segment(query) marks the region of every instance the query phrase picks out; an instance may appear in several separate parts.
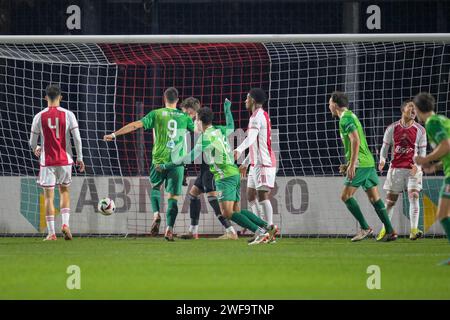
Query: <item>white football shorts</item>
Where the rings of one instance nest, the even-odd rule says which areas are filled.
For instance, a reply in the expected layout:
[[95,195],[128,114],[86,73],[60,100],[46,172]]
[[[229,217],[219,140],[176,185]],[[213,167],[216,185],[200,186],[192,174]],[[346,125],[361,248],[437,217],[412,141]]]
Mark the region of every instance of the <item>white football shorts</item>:
[[410,176],[410,169],[398,168],[389,168],[385,182],[383,187],[384,189],[393,193],[400,193],[406,190],[410,190],[414,189],[420,191],[422,190],[422,181],[423,171],[418,171],[415,176]]
[[57,185],[69,186],[71,183],[72,169],[72,165],[68,165],[66,166],[42,166],[40,169],[39,176],[37,182],[41,187],[46,188],[53,188]]
[[274,188],[276,173],[276,167],[251,166],[248,174],[247,185],[248,188],[252,188],[258,190],[269,191]]

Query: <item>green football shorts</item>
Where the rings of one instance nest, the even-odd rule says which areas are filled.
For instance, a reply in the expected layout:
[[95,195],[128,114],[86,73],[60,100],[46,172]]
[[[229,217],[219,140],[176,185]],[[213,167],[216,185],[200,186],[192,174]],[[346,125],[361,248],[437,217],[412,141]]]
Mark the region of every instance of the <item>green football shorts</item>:
[[378,185],[379,183],[379,178],[376,171],[375,167],[368,167],[364,168],[356,168],[355,175],[353,179],[350,181],[346,176],[344,183],[345,186],[351,186],[357,188],[362,187],[364,191],[366,191]]
[[450,177],[446,177],[443,182],[442,189],[441,187],[440,194],[440,198],[445,198],[450,199]]
[[240,175],[236,175],[228,177],[216,181],[216,189],[218,194],[218,198],[219,202],[228,201],[232,201],[236,202],[240,201]]
[[150,169],[150,180],[153,189],[159,189],[161,185],[165,182],[165,192],[175,195],[181,195],[182,191],[182,185],[184,174],[184,166],[180,165],[170,169],[165,170],[162,172],[158,172],[153,164]]

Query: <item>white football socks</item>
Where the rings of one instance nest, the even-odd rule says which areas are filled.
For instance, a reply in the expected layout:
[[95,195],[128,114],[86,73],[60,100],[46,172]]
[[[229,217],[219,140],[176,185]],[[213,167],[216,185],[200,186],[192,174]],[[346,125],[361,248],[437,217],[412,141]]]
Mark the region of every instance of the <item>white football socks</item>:
[[69,226],[70,212],[70,208],[62,208],[60,212],[61,212],[62,220],[62,225],[66,225]]
[[261,217],[261,212],[262,210],[260,205],[257,200],[252,200],[254,201],[249,201],[249,207],[252,212],[259,217]]
[[266,200],[259,202],[261,206],[262,212],[264,215],[269,226],[272,225],[273,225],[273,209],[270,200]]
[[233,226],[229,226],[231,227],[226,228],[226,232],[234,234],[236,234],[236,232]]
[[260,227],[257,227],[259,228],[255,231],[255,235],[260,236],[265,234],[266,232],[266,230]]
[[419,210],[420,212],[419,203],[419,198],[409,197],[409,209],[410,223],[411,229],[416,229],[418,228],[419,216]]
[[50,234],[55,234],[54,217],[53,215],[49,215],[51,216],[46,216],[47,227],[49,235]]
[[198,234],[198,225],[190,225],[189,230],[190,233],[194,234]]

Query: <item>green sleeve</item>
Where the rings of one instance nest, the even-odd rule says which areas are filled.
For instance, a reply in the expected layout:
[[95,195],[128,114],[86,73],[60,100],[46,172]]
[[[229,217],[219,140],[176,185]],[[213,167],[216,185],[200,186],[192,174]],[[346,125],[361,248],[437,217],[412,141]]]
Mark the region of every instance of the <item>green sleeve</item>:
[[432,120],[427,126],[427,131],[430,136],[434,142],[438,145],[443,141],[450,138],[450,137],[446,129],[442,124],[442,123],[436,120]]
[[154,128],[155,120],[155,113],[156,112],[152,111],[150,112],[140,120],[143,124],[144,129],[146,130]]
[[357,130],[357,127],[353,117],[346,117],[342,119],[342,128],[344,133],[348,135],[349,134],[354,131]]
[[234,130],[234,119],[231,110],[231,104],[225,104],[224,107],[225,114],[226,120],[226,128],[229,132],[233,132]]

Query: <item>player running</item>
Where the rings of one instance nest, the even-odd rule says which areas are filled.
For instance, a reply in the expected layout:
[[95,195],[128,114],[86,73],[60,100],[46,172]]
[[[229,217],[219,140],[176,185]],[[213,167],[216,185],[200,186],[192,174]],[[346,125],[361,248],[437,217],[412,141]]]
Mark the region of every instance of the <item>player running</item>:
[[369,227],[356,200],[353,196],[360,186],[366,193],[378,216],[385,226],[387,232],[382,240],[385,241],[393,241],[397,239],[398,235],[394,230],[388,217],[384,203],[380,197],[377,186],[379,181],[375,167],[375,162],[372,153],[370,152],[362,126],[358,118],[352,111],[348,109],[348,98],[343,92],[334,91],[329,100],[329,108],[333,116],[340,118],[339,125],[339,130],[344,146],[347,163],[341,172],[345,171],[346,178],[344,184],[345,186],[340,197],[351,213],[360,224],[361,230],[350,241],[360,241],[373,234],[373,229]]
[[[210,169],[214,176],[215,181],[222,214],[225,218],[230,219],[242,227],[249,229],[257,235],[256,239],[248,245],[272,242],[278,229],[276,226],[272,226],[249,211],[240,209],[240,176],[239,169],[234,163],[224,127],[212,125],[213,115],[212,111],[208,107],[203,107],[198,111],[198,116],[203,134],[199,139],[194,149],[187,156],[176,161],[176,163],[191,162],[201,153],[199,151],[203,152],[205,159],[210,166]],[[159,170],[167,170],[175,164],[160,165]]]
[[[245,105],[247,110],[252,113],[249,122],[246,139],[234,151],[234,158],[237,160],[244,151],[249,147],[249,152],[248,156],[240,168],[241,175],[244,176],[250,163],[250,168],[247,183],[247,194],[250,207],[254,214],[262,213],[267,220],[269,226],[274,227],[273,220],[273,209],[269,199],[270,191],[274,188],[276,173],[276,162],[275,155],[271,146],[271,124],[268,113],[262,108],[267,99],[264,91],[259,88],[252,88],[249,92],[245,101]],[[255,199],[258,195],[258,200]]]
[[[76,163],[80,172],[84,172],[85,168],[82,153],[82,144],[77,121],[75,115],[70,111],[60,107],[62,97],[60,87],[52,84],[47,86],[45,99],[47,102],[47,107],[36,115],[33,120],[30,139],[29,143],[36,157],[40,158],[40,170],[37,182],[44,190],[46,219],[48,234],[44,241],[50,241],[57,240],[54,222],[55,209],[54,204],[54,189],[55,185],[59,185],[60,197],[60,210],[62,218],[62,231],[65,240],[72,240],[72,236],[69,228],[70,208],[70,192],[69,187],[71,183],[72,168],[73,162],[72,147],[70,139],[70,133],[73,136],[77,157]],[[40,137],[41,147],[37,144],[39,136]]]
[[[420,207],[419,202],[419,194],[422,189],[422,171],[420,167],[414,164],[413,159],[415,155],[425,156],[427,143],[425,129],[415,121],[416,114],[414,110],[414,105],[412,101],[408,100],[403,103],[401,107],[402,116],[400,120],[393,123],[386,130],[383,140],[383,145],[380,152],[380,160],[378,168],[381,172],[385,165],[390,146],[393,146],[392,153],[392,158],[383,189],[387,190],[386,202],[389,219],[392,220],[395,205],[399,194],[406,190],[408,190],[410,226],[410,239],[415,240],[423,236],[423,232],[418,227]],[[384,226],[378,235],[377,240],[381,240],[384,236],[386,231]]]
[[[421,165],[426,173],[433,173],[443,168],[445,176],[440,193],[440,197],[437,211],[437,215],[450,242],[450,121],[446,116],[434,114],[435,99],[430,93],[419,93],[414,99],[415,110],[420,121],[424,123],[429,140],[434,150],[429,154],[425,156],[417,156],[413,159],[417,165]],[[449,265],[450,259],[443,263]],[[439,160],[439,163],[434,162]]]
[[[237,233],[231,224],[229,220],[222,216],[219,202],[217,198],[217,194],[213,175],[209,169],[208,163],[207,165],[203,160],[200,165],[200,173],[197,177],[192,187],[189,192],[188,196],[190,203],[190,214],[191,222],[188,233],[181,235],[181,238],[186,239],[199,239],[198,228],[201,206],[200,195],[206,192],[209,203],[213,209],[216,216],[226,231],[224,235],[221,236],[217,239],[230,239],[234,240],[238,239]],[[193,97],[188,97],[181,104],[182,111],[189,115],[194,121],[195,132],[201,132],[197,118],[197,113],[200,108],[200,104],[199,100]],[[234,131],[234,120],[231,111],[231,103],[227,98],[224,104],[224,108],[226,119],[226,130],[228,135]]]
[[184,113],[176,108],[179,99],[177,88],[171,87],[164,91],[164,99],[165,107],[154,110],[150,112],[140,120],[128,124],[117,131],[111,134],[104,136],[104,141],[111,141],[117,137],[134,131],[141,128],[146,130],[153,129],[154,139],[154,143],[152,151],[152,164],[150,170],[150,181],[152,185],[151,200],[152,208],[154,215],[151,231],[152,235],[158,235],[161,218],[160,215],[160,207],[161,187],[165,182],[165,189],[168,194],[167,225],[165,233],[165,239],[169,241],[173,241],[173,229],[178,212],[177,200],[182,191],[182,185],[184,173],[184,166],[175,166],[169,170],[162,172],[156,170],[157,165],[171,162],[174,155],[179,156],[183,156],[186,152],[186,146],[185,139],[187,130],[194,132],[194,125],[192,119]]

